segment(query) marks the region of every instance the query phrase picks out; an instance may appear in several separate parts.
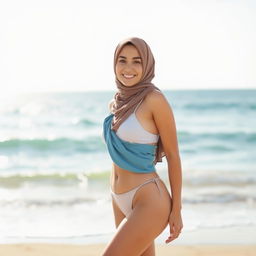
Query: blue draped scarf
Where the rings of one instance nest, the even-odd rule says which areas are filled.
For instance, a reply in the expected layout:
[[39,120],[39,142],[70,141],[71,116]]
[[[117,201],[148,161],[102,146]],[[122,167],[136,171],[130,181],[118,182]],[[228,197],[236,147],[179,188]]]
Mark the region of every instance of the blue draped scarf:
[[120,167],[126,170],[138,173],[148,173],[156,171],[154,162],[156,151],[157,145],[146,144],[138,143],[131,142],[124,140],[117,136],[115,131],[111,129],[111,122],[114,115],[115,114],[111,114],[107,116],[104,120],[103,125],[103,137],[105,141],[110,155],[114,163]]

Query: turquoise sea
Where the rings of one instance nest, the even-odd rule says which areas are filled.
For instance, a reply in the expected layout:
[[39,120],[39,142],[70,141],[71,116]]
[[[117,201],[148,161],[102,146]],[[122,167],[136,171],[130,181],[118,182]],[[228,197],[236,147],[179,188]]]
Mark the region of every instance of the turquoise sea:
[[[32,93],[0,96],[0,242],[40,241],[55,242],[59,241],[91,243],[105,241],[114,234],[115,230],[109,187],[109,177],[111,169],[111,161],[102,137],[102,126],[104,118],[109,114],[108,103],[115,93],[113,90],[103,92],[43,93]],[[256,226],[256,90],[187,90],[173,91],[162,90],[174,111],[183,174],[182,209],[184,230],[194,230],[209,228]],[[162,163],[158,163],[155,168],[170,190],[166,158]],[[164,231],[163,242],[170,229]]]

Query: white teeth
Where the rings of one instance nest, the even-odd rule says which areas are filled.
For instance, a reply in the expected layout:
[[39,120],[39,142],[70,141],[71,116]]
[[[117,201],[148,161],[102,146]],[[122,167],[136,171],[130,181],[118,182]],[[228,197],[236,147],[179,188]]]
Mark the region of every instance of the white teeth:
[[127,75],[123,74],[124,77],[128,78],[132,78],[136,75]]

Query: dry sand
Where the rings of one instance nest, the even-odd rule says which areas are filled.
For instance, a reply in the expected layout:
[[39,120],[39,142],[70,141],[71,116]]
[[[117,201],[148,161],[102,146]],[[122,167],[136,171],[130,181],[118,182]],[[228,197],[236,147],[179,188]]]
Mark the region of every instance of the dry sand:
[[[101,256],[106,244],[80,245],[54,244],[37,244],[32,243],[28,244],[0,244],[0,255],[3,256]],[[221,256],[256,256],[256,245],[186,245],[173,245],[169,244],[167,245],[156,245],[156,256],[167,256],[171,255],[176,256],[214,256],[212,255]]]

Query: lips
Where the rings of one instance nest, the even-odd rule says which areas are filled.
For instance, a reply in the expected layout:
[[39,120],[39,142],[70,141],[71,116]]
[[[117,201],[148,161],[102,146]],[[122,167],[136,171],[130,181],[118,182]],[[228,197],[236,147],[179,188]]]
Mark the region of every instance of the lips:
[[132,75],[122,74],[123,77],[127,79],[131,79],[135,77],[137,75]]

